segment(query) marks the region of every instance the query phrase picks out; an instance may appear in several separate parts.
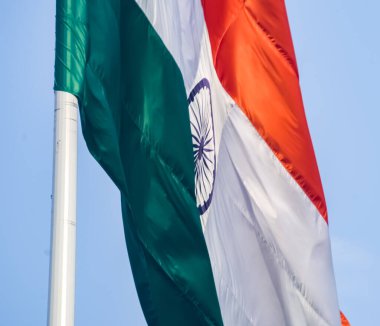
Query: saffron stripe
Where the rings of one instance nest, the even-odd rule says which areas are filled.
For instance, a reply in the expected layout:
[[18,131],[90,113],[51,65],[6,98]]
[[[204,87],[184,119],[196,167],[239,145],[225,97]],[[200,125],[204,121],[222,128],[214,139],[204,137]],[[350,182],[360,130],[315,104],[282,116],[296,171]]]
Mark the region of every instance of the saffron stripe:
[[295,58],[285,8],[283,1],[266,1],[264,5],[260,0],[248,0],[243,2],[236,0],[226,0],[222,6],[218,0],[203,0],[202,2],[213,54],[213,59],[216,71],[223,86],[249,119],[256,129],[288,171],[298,183],[317,208],[327,222],[327,211],[324,195],[317,165],[304,111],[296,67]]

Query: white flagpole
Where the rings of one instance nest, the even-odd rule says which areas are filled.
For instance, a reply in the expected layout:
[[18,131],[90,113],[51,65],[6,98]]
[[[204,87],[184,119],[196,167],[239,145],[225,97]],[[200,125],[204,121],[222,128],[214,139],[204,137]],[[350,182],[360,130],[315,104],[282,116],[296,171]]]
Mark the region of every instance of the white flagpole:
[[78,103],[76,97],[66,92],[57,91],[55,94],[55,132],[54,155],[54,169],[52,215],[50,277],[48,326],[70,326],[74,325],[75,279],[76,230],[76,189],[77,167],[77,129]]

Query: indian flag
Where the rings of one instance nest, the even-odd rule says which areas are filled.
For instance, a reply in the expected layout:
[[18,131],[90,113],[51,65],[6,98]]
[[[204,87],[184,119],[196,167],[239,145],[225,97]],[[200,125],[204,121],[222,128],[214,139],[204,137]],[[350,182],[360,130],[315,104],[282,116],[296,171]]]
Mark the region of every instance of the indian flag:
[[120,189],[126,242],[139,299],[149,325],[340,325],[341,321],[333,271],[325,200],[303,106],[295,55],[283,0],[60,0],[57,4],[57,32],[55,90],[73,93],[79,100],[82,128],[89,150]]

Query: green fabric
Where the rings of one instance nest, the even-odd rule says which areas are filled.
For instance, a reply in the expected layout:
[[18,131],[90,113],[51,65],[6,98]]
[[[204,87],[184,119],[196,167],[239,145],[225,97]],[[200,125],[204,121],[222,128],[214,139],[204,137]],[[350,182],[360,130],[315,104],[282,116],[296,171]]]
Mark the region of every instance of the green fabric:
[[[68,13],[77,19],[57,17],[57,24],[65,22],[64,26],[57,26],[57,48],[55,89],[75,93],[79,99],[83,133],[90,151],[119,188],[121,192],[125,235],[135,283],[147,322],[152,325],[222,325],[222,320],[208,254],[200,223],[194,192],[194,168],[188,108],[183,80],[177,65],[153,28],[136,3],[130,0],[88,0],[87,9],[84,2],[63,1],[58,1],[57,13]],[[84,52],[85,61],[81,61]]]
[[56,0],[56,45],[55,68],[55,75],[54,90],[64,90],[78,96],[82,93],[83,78],[86,59],[87,31],[86,21],[86,0]]

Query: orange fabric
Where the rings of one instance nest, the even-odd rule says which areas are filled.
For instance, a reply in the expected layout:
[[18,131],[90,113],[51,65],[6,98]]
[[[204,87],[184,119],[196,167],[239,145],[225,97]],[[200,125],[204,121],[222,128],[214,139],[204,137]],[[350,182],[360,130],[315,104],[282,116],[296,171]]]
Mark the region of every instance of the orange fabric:
[[341,325],[344,326],[350,326],[350,324],[348,320],[346,319],[345,315],[341,312],[340,311],[341,321]]
[[327,222],[327,210],[322,186],[304,111],[298,76],[298,71],[287,18],[285,5],[282,0],[202,0],[205,18],[210,38],[214,64],[220,80],[225,89],[241,108],[278,158],[311,200]]

